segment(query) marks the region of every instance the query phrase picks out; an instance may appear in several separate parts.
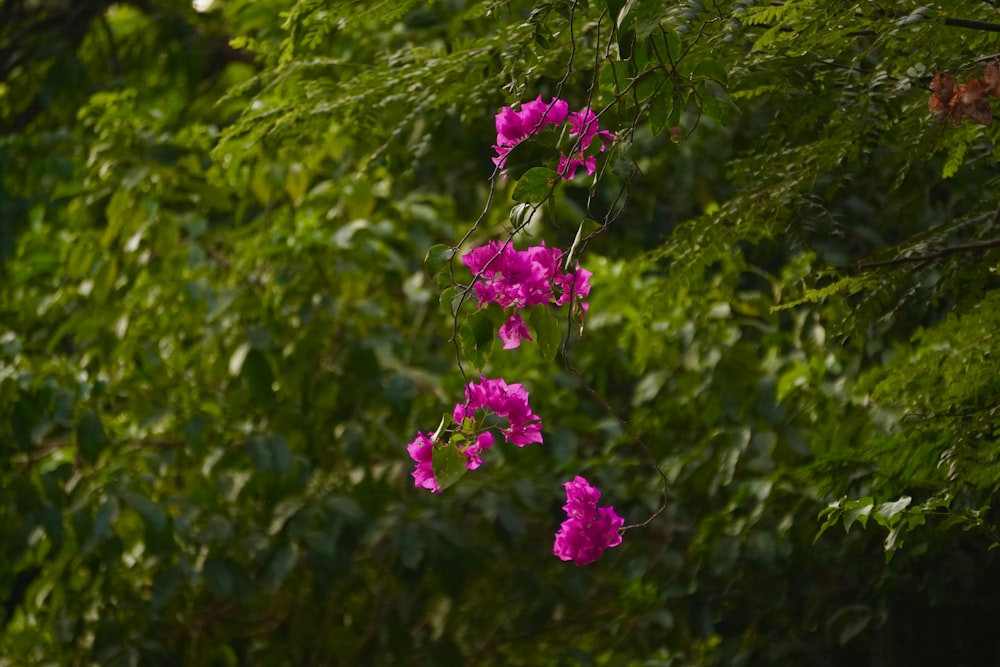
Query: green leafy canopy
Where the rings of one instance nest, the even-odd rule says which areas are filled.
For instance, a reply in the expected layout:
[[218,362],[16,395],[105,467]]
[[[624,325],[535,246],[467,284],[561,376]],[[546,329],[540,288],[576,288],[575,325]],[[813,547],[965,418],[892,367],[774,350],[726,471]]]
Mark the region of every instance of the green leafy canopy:
[[[637,665],[988,664],[998,653],[989,620],[997,575],[998,331],[997,121],[937,122],[928,107],[934,75],[946,71],[967,87],[996,55],[997,18],[991,3],[966,0],[930,3],[596,0],[381,2],[250,0],[43,3],[0,0],[0,450],[5,509],[0,515],[0,664]],[[524,313],[534,341],[502,352],[495,333],[511,313],[479,307],[461,254],[491,239],[560,248],[593,274],[589,308],[536,306]],[[406,443],[436,422],[479,374],[524,383],[544,424],[544,446],[489,449],[482,468],[467,475],[457,442],[435,449],[433,466],[450,487],[440,496],[413,487]],[[494,171],[495,113],[540,96],[592,109],[616,140],[597,156],[596,174],[564,182],[555,168],[566,137],[525,142],[505,179]],[[584,472],[631,525],[622,544],[585,569],[551,556],[564,482]]]

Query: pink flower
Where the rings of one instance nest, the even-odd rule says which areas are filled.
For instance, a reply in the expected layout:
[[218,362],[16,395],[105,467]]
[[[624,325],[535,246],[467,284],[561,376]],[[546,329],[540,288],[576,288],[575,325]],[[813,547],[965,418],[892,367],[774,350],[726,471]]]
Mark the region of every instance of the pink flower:
[[466,457],[466,468],[469,470],[475,470],[483,464],[479,454],[484,450],[490,448],[494,442],[494,436],[487,431],[482,433],[477,437],[476,441],[468,445],[461,453]]
[[495,125],[497,132],[497,144],[501,147],[508,148],[512,147],[527,137],[528,132],[525,128],[520,114],[509,107],[503,107],[500,113],[495,116]]
[[526,325],[521,317],[520,313],[515,313],[499,329],[499,336],[504,344],[502,349],[513,349],[519,347],[522,339],[533,340]]
[[[500,430],[506,441],[520,447],[533,443],[542,443],[541,418],[532,412],[528,400],[529,396],[522,384],[507,384],[502,378],[494,379],[480,378],[480,382],[470,382],[465,389],[465,402],[454,405],[453,418],[463,436],[473,429],[478,432],[474,441],[465,444],[464,439],[453,439],[447,446],[455,445],[466,460],[466,470],[477,470],[483,463],[481,456],[483,451],[494,445],[494,434],[488,430],[479,431],[481,426],[466,425],[466,419],[474,419],[476,411],[488,410],[508,422]],[[436,494],[442,491],[434,474],[433,459],[435,441],[421,431],[407,447],[408,453],[417,465],[412,474],[416,488],[427,488]]]
[[[545,243],[518,251],[509,243],[504,244],[492,240],[487,245],[470,249],[461,259],[477,278],[475,289],[480,309],[490,303],[496,303],[505,308],[522,309],[526,307],[553,303],[563,305],[572,297],[579,297],[583,311],[587,311],[587,303],[582,299],[589,295],[591,287],[589,281],[591,273],[577,266],[574,271],[562,272],[560,265],[563,253],[559,248],[547,248]],[[514,312],[500,328],[499,335],[504,344],[504,350],[518,347],[523,339],[533,340],[519,312]]]
[[508,426],[500,430],[507,441],[519,447],[532,443],[542,444],[541,425],[541,418],[532,412],[528,401],[529,395],[521,384],[507,384],[502,378],[496,379],[481,378],[479,384],[472,382],[465,387],[466,401],[456,405],[453,411],[453,417],[456,423],[462,424],[466,418],[472,417],[476,410],[487,409],[499,417],[507,420]]
[[521,104],[521,116],[522,122],[529,134],[536,133],[548,125],[558,125],[564,122],[568,113],[568,102],[554,97],[550,103],[543,102],[540,94],[537,99]]
[[580,149],[585,150],[589,148],[595,136],[602,139],[601,152],[605,150],[607,144],[613,142],[614,136],[610,131],[598,131],[598,117],[590,108],[584,108],[582,111],[571,113],[569,119],[571,130],[571,135],[575,134],[580,137]]
[[414,481],[414,485],[418,488],[425,488],[430,490],[434,493],[440,493],[441,490],[434,475],[432,461],[434,442],[422,432],[418,432],[417,436],[407,447],[408,453],[417,464],[416,468],[412,474]]
[[[435,493],[441,493],[442,491],[435,477],[433,467],[433,458],[434,442],[424,433],[418,432],[417,436],[407,447],[408,453],[417,465],[412,474],[415,487],[428,489]],[[492,446],[494,442],[494,436],[487,431],[478,435],[475,441],[470,443],[460,451],[466,458],[466,468],[473,471],[482,465],[481,453]]]
[[491,268],[494,274],[499,268],[491,265],[501,259],[501,243],[495,241],[489,241],[486,245],[470,249],[461,259],[465,265],[469,268],[472,273],[477,275],[481,273],[487,278],[487,269]]
[[543,440],[541,432],[541,422],[539,416],[532,414],[529,416],[537,421],[515,421],[511,419],[509,428],[501,430],[507,441],[519,447],[523,447],[529,444],[542,444]]
[[577,137],[574,146],[574,152],[568,156],[564,154],[560,156],[558,171],[566,180],[572,180],[578,167],[584,167],[589,176],[596,172],[596,157],[592,155],[586,156],[585,152],[589,149],[594,138],[598,136],[601,140],[600,152],[604,152],[608,144],[613,143],[614,135],[607,130],[602,131],[598,129],[598,117],[589,107],[569,115],[570,131],[570,137]]
[[[560,287],[562,292],[556,300],[556,305],[562,305],[569,301],[571,295],[576,299],[581,299],[590,295],[591,287],[589,280],[593,273],[583,269],[577,264],[575,271],[557,276],[556,280],[556,284]],[[586,312],[587,307],[587,303],[583,302],[583,308]]]
[[507,155],[516,145],[549,125],[558,125],[563,123],[568,113],[568,102],[554,97],[551,102],[545,103],[540,95],[536,100],[523,103],[519,111],[515,111],[510,107],[505,107],[495,116],[495,125],[497,132],[497,142],[493,147],[497,154],[492,160],[497,167],[504,168]]
[[512,149],[530,136],[551,125],[561,125],[568,120],[570,127],[570,137],[575,137],[573,154],[560,156],[558,172],[565,180],[573,180],[577,168],[582,166],[590,176],[596,172],[596,156],[585,154],[595,137],[601,140],[600,152],[604,151],[607,145],[614,142],[615,137],[611,132],[599,129],[597,114],[589,108],[570,113],[567,101],[555,97],[546,104],[540,95],[536,100],[523,103],[518,111],[506,106],[495,117],[497,136],[496,143],[493,147],[497,154],[492,160],[499,169],[504,169],[507,157]]
[[519,308],[547,303],[552,297],[552,282],[558,274],[558,265],[562,252],[557,248],[547,248],[544,243],[521,251],[516,251],[510,243],[504,244],[493,240],[484,246],[472,249],[462,257],[462,261],[479,278],[475,287],[480,307],[493,301],[504,307],[515,306]]
[[568,515],[556,535],[553,550],[554,554],[564,561],[572,560],[576,565],[587,565],[599,559],[605,549],[619,545],[622,540],[620,530],[624,524],[624,519],[618,515],[612,507],[596,507],[600,497],[600,492],[581,476],[576,476],[572,481],[564,483],[567,501],[563,508]]
[[590,176],[596,172],[596,156],[582,157],[569,157],[565,155],[561,155],[559,165],[557,171],[565,180],[571,180],[575,177],[576,169],[582,165]]

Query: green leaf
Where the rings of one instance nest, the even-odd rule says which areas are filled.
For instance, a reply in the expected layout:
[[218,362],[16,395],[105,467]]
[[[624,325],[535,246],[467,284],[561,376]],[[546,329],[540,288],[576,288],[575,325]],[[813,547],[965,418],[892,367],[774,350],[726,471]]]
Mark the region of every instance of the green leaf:
[[293,463],[293,458],[287,443],[284,438],[276,434],[271,434],[267,439],[270,447],[272,460],[274,469],[279,472],[284,472],[289,470]]
[[251,349],[250,343],[244,342],[234,351],[230,358],[228,367],[230,375],[234,377],[238,376],[240,373],[247,356]]
[[877,522],[887,528],[894,526],[897,521],[895,518],[909,506],[912,500],[911,496],[903,496],[895,501],[887,502],[880,504],[876,510],[874,516]]
[[641,103],[653,96],[662,96],[666,91],[672,94],[673,88],[672,83],[660,71],[654,71],[650,73],[645,73],[638,82],[635,88],[636,94],[636,100]]
[[844,498],[829,504],[819,512],[818,518],[825,519],[823,523],[814,538],[813,543],[817,542],[822,535],[840,519],[843,513]]
[[573,265],[573,261],[576,255],[577,248],[584,237],[588,236],[600,228],[600,223],[590,218],[585,218],[580,224],[574,238],[574,240],[563,262],[563,266],[565,270],[569,270]]
[[643,41],[640,48],[636,49],[632,62],[636,72],[642,73],[654,68],[658,69],[661,65],[659,55],[654,49],[653,40],[653,36]]
[[598,6],[603,6],[610,14],[611,18],[615,20],[617,26],[617,20],[623,7],[625,6],[627,0],[608,0],[604,1],[600,1]]
[[530,204],[524,203],[520,203],[512,207],[509,217],[511,224],[516,228],[520,228],[529,223],[534,212],[535,207]]
[[243,363],[240,375],[246,384],[253,399],[258,402],[265,402],[271,399],[273,395],[272,386],[274,379],[270,364],[265,354],[258,350],[251,350]]
[[55,549],[60,549],[65,539],[65,530],[63,522],[63,514],[57,506],[47,504],[39,508],[39,523],[45,531],[51,541]]
[[287,543],[280,547],[269,563],[265,571],[262,583],[266,589],[273,591],[277,589],[280,585],[292,572],[298,561],[298,553],[293,543]]
[[673,108],[674,88],[672,83],[668,82],[665,86],[654,95],[650,101],[648,116],[650,126],[650,130],[654,135],[658,135],[670,126],[670,121]]
[[109,296],[116,280],[118,270],[117,261],[113,256],[102,261],[93,280],[91,294],[97,301],[102,302]]
[[827,623],[828,627],[836,631],[838,641],[841,646],[845,645],[859,635],[870,625],[873,615],[870,607],[863,604],[851,604],[840,609],[831,615]]
[[[637,0],[627,0],[622,3],[613,3],[619,6],[614,16],[616,26],[620,29],[628,26],[631,12],[636,4]],[[609,6],[612,4],[610,1]]]
[[851,525],[856,521],[861,524],[863,528],[867,527],[867,521],[874,507],[873,500],[870,496],[860,499],[844,503],[843,522],[845,532],[849,532]]
[[293,200],[299,200],[306,194],[309,183],[309,174],[302,164],[298,163],[294,163],[289,166],[285,176],[285,190]]
[[197,536],[198,542],[203,545],[220,544],[224,543],[233,537],[233,528],[232,521],[222,515],[216,514],[212,514],[208,519],[203,527],[199,532]]
[[599,78],[599,94],[598,98],[599,106],[607,106],[613,102],[620,90],[625,89],[633,75],[630,62],[613,60],[607,63],[602,67]]
[[947,158],[942,169],[942,177],[945,179],[951,178],[961,168],[964,163],[965,155],[969,147],[969,142],[962,139],[960,139],[952,144],[949,149]]
[[437,443],[432,450],[432,468],[439,487],[443,490],[453,485],[467,473],[465,456],[459,452],[455,444],[443,443]]
[[554,360],[562,344],[562,332],[559,323],[548,307],[543,305],[525,309],[526,321],[535,334],[535,341],[538,345],[544,357],[550,361]]
[[556,171],[543,167],[535,167],[528,170],[518,181],[512,193],[512,198],[516,201],[536,204],[542,202],[552,195],[561,178]]
[[485,314],[492,324],[495,331],[507,321],[508,316],[504,308],[496,303],[489,303],[480,312]]
[[706,59],[697,63],[692,71],[692,77],[709,79],[724,85],[728,82],[728,74],[723,65],[718,61],[714,59]]
[[674,28],[667,23],[663,22],[658,25],[659,29],[650,36],[650,44],[654,53],[651,60],[662,61],[667,65],[676,64],[681,54],[681,42],[680,37]]
[[460,302],[461,296],[454,287],[450,287],[443,290],[440,295],[439,300],[440,311],[448,317],[454,317],[457,313],[458,307]]
[[167,524],[167,518],[165,510],[145,496],[134,492],[123,492],[121,497],[126,506],[130,508],[138,514],[151,532],[155,533],[159,533],[163,532]]
[[155,610],[162,610],[173,597],[182,582],[182,574],[177,566],[156,573],[151,596],[151,607]]
[[884,542],[885,556],[886,563],[890,561],[895,551],[902,547],[904,540],[904,534],[902,530],[903,526],[899,525],[892,529],[890,531]]
[[710,87],[703,82],[696,87],[697,98],[697,102],[700,106],[701,110],[705,115],[723,125],[728,122],[736,109],[732,102],[728,100],[717,86]]
[[76,435],[78,448],[84,460],[89,463],[95,463],[106,443],[106,436],[99,417],[95,411],[87,410],[78,420],[76,426]]
[[496,330],[489,313],[485,310],[480,310],[465,319],[459,330],[459,342],[464,355],[477,369],[483,369],[492,351],[496,335]]
[[807,385],[811,376],[809,367],[801,361],[796,360],[779,376],[776,389],[776,400],[781,403],[798,388]]
[[424,267],[429,277],[434,278],[442,271],[449,266],[450,262],[455,254],[455,249],[444,244],[438,244],[433,246],[427,251],[424,261]]
[[260,435],[256,434],[249,437],[246,444],[246,452],[258,470],[263,472],[270,471],[283,472],[288,470],[294,462],[287,444],[281,436],[274,434]]
[[209,587],[216,596],[220,598],[226,598],[231,595],[233,587],[233,580],[226,563],[222,559],[215,556],[210,556],[205,560],[202,570],[202,575]]
[[636,30],[629,28],[620,28],[616,31],[617,35],[617,42],[619,49],[619,55],[624,60],[631,60],[633,56],[636,42]]

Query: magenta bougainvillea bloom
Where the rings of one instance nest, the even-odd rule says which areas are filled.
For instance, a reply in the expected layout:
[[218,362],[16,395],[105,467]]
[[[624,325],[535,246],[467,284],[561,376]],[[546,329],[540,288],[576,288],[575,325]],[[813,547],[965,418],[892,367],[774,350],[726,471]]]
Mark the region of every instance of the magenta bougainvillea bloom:
[[482,451],[491,447],[494,442],[494,435],[487,431],[478,435],[475,441],[467,446],[462,452],[466,459],[466,468],[470,470],[478,469],[483,464],[480,455]]
[[[505,420],[507,424],[497,426],[506,441],[519,447],[529,444],[543,442],[541,431],[542,425],[540,417],[532,412],[528,400],[530,396],[521,384],[507,384],[502,378],[496,379],[480,378],[480,382],[470,382],[465,389],[465,402],[457,404],[453,411],[453,418],[459,431],[473,430],[476,434],[475,438],[463,446],[458,444],[458,451],[466,458],[465,467],[469,470],[479,469],[483,462],[481,456],[483,451],[493,446],[495,439],[491,430],[481,430],[476,419],[477,411],[486,410]],[[416,466],[412,476],[416,488],[425,488],[437,494],[442,491],[434,474],[433,455],[435,439],[419,431],[417,437],[406,447]],[[472,426],[466,424],[467,419],[471,420]],[[451,442],[443,446],[453,446]]]
[[506,441],[520,447],[533,443],[542,443],[541,426],[541,418],[532,412],[528,401],[529,395],[521,384],[507,384],[502,378],[494,379],[480,378],[479,384],[472,382],[467,385],[465,391],[466,401],[455,406],[453,416],[456,423],[461,424],[468,418],[472,418],[477,410],[487,409],[508,422],[508,426],[500,429]]
[[588,148],[595,137],[600,138],[603,143],[610,143],[614,141],[614,136],[611,132],[599,130],[599,118],[589,107],[569,115],[569,120],[571,128],[571,134],[579,136],[583,148]]
[[[584,297],[589,296],[591,289],[589,279],[593,274],[587,270],[583,269],[577,264],[575,271],[561,274],[554,277],[555,284],[559,287],[561,292],[555,300],[556,305],[564,305],[571,297]],[[581,307],[585,313],[588,309],[588,303],[585,301],[581,301]]]
[[518,144],[530,136],[537,133],[547,126],[563,124],[568,114],[568,102],[555,97],[546,104],[540,95],[536,100],[522,104],[518,112],[509,107],[504,107],[495,119],[497,134],[497,143],[493,147],[497,154],[492,160],[497,167],[503,169],[509,152]]
[[512,244],[491,241],[485,245],[472,249],[462,257],[462,261],[476,275],[481,276],[475,287],[480,306],[493,302],[505,307],[515,306],[519,308],[547,303],[553,298],[552,283],[558,274],[562,278],[558,263],[562,253],[558,248],[547,248],[544,243],[521,251],[515,250]]
[[490,303],[496,303],[503,307],[517,309],[500,328],[498,333],[506,349],[518,348],[523,339],[533,340],[518,310],[526,307],[547,304],[563,305],[573,297],[580,297],[581,308],[585,313],[589,305],[581,299],[589,295],[591,288],[589,281],[592,273],[577,266],[574,271],[565,272],[561,270],[562,251],[557,248],[547,248],[544,243],[518,252],[511,244],[492,241],[485,245],[471,250],[461,257],[464,264],[478,277],[475,286],[479,306],[483,307]]
[[418,488],[425,488],[430,490],[434,493],[440,493],[441,490],[434,475],[432,464],[432,456],[434,443],[424,432],[418,432],[417,436],[407,447],[408,453],[417,465],[412,475],[414,479],[414,485]]
[[498,333],[500,338],[503,343],[503,349],[513,349],[519,347],[522,340],[533,340],[528,329],[519,312],[513,314],[504,324],[500,326]]
[[585,155],[595,137],[601,139],[600,152],[604,152],[607,146],[614,141],[614,135],[608,131],[602,131],[598,129],[598,117],[591,109],[585,108],[579,112],[575,112],[569,115],[570,131],[570,137],[574,142],[575,151],[570,155],[561,155],[557,171],[564,179],[572,180],[578,167],[583,166],[589,176],[596,172],[596,157],[592,155]]
[[[434,474],[432,461],[433,455],[434,441],[424,433],[418,432],[417,436],[407,447],[408,452],[417,465],[413,472],[414,484],[417,488],[426,488],[437,494],[442,491]],[[477,439],[459,451],[466,457],[466,468],[473,471],[482,465],[481,452],[491,447],[494,441],[493,435],[489,431],[479,434]]]
[[496,143],[493,147],[497,154],[492,160],[499,169],[504,169],[508,155],[512,149],[524,140],[550,126],[558,126],[569,121],[569,137],[572,141],[573,151],[570,155],[560,154],[558,172],[565,180],[572,180],[578,168],[582,166],[589,175],[596,171],[596,156],[584,154],[590,147],[595,137],[601,139],[600,152],[604,151],[607,145],[615,141],[612,132],[598,129],[598,116],[589,107],[570,114],[567,101],[557,98],[545,103],[540,95],[536,100],[523,103],[518,111],[506,106],[495,117],[497,136]]
[[605,549],[619,545],[622,540],[620,531],[625,520],[617,514],[613,507],[596,507],[601,495],[599,490],[594,487],[582,476],[576,476],[572,481],[564,483],[567,501],[563,508],[568,515],[556,535],[553,550],[554,554],[564,561],[572,561],[578,565],[587,565],[599,559]]

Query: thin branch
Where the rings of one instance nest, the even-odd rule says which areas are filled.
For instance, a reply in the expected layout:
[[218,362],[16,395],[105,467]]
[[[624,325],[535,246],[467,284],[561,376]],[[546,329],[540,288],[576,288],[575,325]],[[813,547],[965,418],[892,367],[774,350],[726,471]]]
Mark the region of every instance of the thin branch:
[[926,254],[900,257],[889,260],[862,263],[857,266],[861,270],[912,263],[918,263],[936,260],[958,253],[1000,247],[1000,239],[994,239],[983,241],[977,241],[944,248],[938,251]]
[[571,364],[564,348],[561,350],[565,368],[569,372],[582,384],[584,388],[593,398],[599,402],[609,415],[613,417],[630,437],[635,442],[641,447],[649,460],[650,465],[655,469],[662,481],[662,504],[645,520],[641,522],[624,526],[621,530],[625,531],[630,529],[645,527],[655,519],[666,509],[669,498],[669,480],[658,463],[652,451],[630,424],[619,414],[603,395],[591,386],[578,370]]
[[945,25],[950,26],[990,32],[1000,32],[1000,24],[991,23],[975,20],[962,19],[950,17],[945,17],[943,21]]

